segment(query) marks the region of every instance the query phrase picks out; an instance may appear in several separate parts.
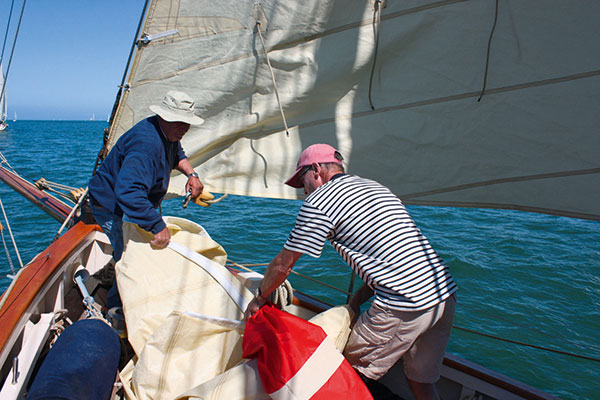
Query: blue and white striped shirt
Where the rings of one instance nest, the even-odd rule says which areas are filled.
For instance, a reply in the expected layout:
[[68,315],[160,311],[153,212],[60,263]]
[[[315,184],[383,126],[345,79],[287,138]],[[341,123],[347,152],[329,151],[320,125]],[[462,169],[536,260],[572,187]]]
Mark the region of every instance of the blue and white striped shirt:
[[434,250],[416,225],[400,200],[389,189],[374,181],[350,175],[338,175],[308,196],[300,209],[295,225],[284,247],[289,250],[319,257],[326,239],[330,241],[336,250],[365,283],[375,291],[375,303],[397,310],[412,311],[429,309],[446,299],[458,289],[449,272],[449,268]]

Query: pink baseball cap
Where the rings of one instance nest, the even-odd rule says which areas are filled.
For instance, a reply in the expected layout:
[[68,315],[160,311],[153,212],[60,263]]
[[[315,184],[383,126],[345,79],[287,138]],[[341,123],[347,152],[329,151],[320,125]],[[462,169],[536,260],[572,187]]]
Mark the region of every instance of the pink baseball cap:
[[340,160],[335,157],[336,149],[328,144],[315,144],[306,148],[301,154],[297,163],[297,168],[293,176],[284,183],[295,188],[303,188],[303,184],[299,178],[302,172],[304,167],[311,165],[314,163],[333,163],[342,164]]

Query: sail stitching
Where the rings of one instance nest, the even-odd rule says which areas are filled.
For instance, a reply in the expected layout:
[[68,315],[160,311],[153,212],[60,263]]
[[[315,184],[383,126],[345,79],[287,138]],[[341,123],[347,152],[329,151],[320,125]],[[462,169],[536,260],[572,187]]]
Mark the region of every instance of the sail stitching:
[[556,178],[573,176],[577,176],[600,173],[600,168],[593,168],[589,169],[585,169],[570,171],[562,171],[558,172],[532,175],[496,179],[454,186],[435,190],[401,195],[400,197],[404,199],[409,199],[415,197],[427,196],[480,187],[506,183],[520,182],[544,179]]

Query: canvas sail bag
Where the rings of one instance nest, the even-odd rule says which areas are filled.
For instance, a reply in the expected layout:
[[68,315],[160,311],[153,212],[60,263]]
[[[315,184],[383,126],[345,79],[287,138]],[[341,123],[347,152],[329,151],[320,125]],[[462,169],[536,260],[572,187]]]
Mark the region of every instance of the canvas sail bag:
[[[218,323],[218,319],[238,321],[244,316],[242,308],[213,276],[191,259],[169,248],[157,250],[149,246],[152,235],[133,224],[123,223],[125,249],[122,259],[116,265],[117,281],[128,331],[128,338],[137,356],[121,375],[128,397],[134,399],[170,399],[218,375],[241,361],[240,333],[232,327]],[[203,256],[219,268],[219,274],[227,279],[248,303],[253,296],[223,265],[226,259],[226,253],[220,245],[211,239],[201,226],[181,218],[167,217],[166,222],[171,234],[171,241]],[[197,316],[207,316],[215,319],[201,318]]]

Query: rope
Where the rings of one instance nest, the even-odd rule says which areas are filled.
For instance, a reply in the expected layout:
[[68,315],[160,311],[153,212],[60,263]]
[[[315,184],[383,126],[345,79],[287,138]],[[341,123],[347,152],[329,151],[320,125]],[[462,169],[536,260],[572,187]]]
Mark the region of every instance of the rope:
[[[2,203],[1,198],[0,200],[0,207],[2,210],[8,231],[12,241],[20,266],[23,267],[23,263],[20,256],[11,228]],[[12,267],[12,262],[11,265]]]
[[[293,300],[293,289],[290,282],[286,279],[282,284],[271,293],[270,298],[271,302],[282,307],[292,304]],[[244,265],[240,264],[228,259],[227,261],[232,265],[237,267],[248,272],[256,272]]]
[[495,0],[495,12],[493,25],[489,36],[487,49],[486,60],[484,75],[483,86],[479,97],[477,100],[479,103],[485,91],[487,85],[487,81],[489,62],[491,43],[496,26],[498,14],[498,0]]
[[[506,342],[533,348],[577,358],[593,361],[600,362],[600,358],[587,356],[549,348],[509,339],[494,335],[488,334],[470,329],[454,325],[453,328],[459,330],[478,335]],[[270,265],[266,263],[248,264],[240,264],[228,259],[227,262],[237,267],[250,272],[256,272],[249,267],[264,267]],[[304,275],[297,273],[292,270],[292,273],[312,281],[320,285],[351,295],[351,293],[345,291]],[[500,318],[507,322],[539,332],[546,334],[549,336],[556,337],[555,335],[550,335],[542,331],[537,330],[529,326],[521,325],[515,322]],[[280,288],[282,292],[275,295],[277,299],[281,296],[286,296],[286,288],[281,289],[281,285]],[[567,339],[562,339],[572,344],[587,350],[593,350],[582,346]],[[328,305],[334,306],[314,297],[303,293],[308,297],[322,302]],[[275,303],[273,299],[270,300]]]
[[[483,312],[475,307],[470,306],[466,304],[461,304],[461,308],[469,308],[476,312],[480,312],[488,317],[497,319],[505,322],[534,332],[538,334],[553,338],[553,339],[557,338],[556,333],[549,333],[533,327],[529,325],[519,323],[513,320],[505,318],[497,314]],[[598,348],[590,348],[579,344],[568,339],[569,338],[559,337],[559,339],[572,345],[580,348],[587,351],[598,352]]]
[[252,151],[258,155],[262,160],[264,165],[263,180],[265,188],[268,188],[267,177],[267,166],[268,166],[266,158],[254,148],[254,139],[250,139],[250,146]]
[[452,328],[494,339],[515,344],[555,353],[569,356],[577,358],[600,362],[600,358],[584,356],[579,354],[571,353],[559,350],[556,350],[540,346],[530,344],[500,337],[493,335],[484,333],[466,328],[455,326]]
[[[353,294],[347,291],[328,284],[324,282],[315,279],[292,270],[291,273],[298,276],[316,283],[347,295],[351,295]],[[240,264],[228,259],[228,262],[235,266],[243,269],[250,272],[256,272],[247,267],[261,267],[268,266],[268,263],[256,264]]]
[[86,198],[89,189],[86,186],[86,188],[83,192],[78,201],[73,207],[69,214],[57,232],[53,240],[51,241],[53,242],[57,239],[58,239],[62,231],[67,225],[71,220],[77,209],[79,209],[81,205]]
[[21,24],[25,6],[26,2],[26,0],[24,0],[23,3],[19,20],[15,34],[15,39],[14,39],[12,47],[8,65],[7,66],[7,70],[0,95],[0,99],[4,97],[7,80],[15,48],[17,39],[19,32]]
[[0,233],[1,235],[4,248],[10,267],[12,274],[14,275],[15,272],[13,263],[7,246],[6,243],[4,235],[4,228],[2,224],[0,222]]
[[267,63],[272,79],[274,89],[279,108],[283,121],[287,137],[289,136],[289,132],[284,112],[281,103],[277,87],[273,70],[270,61],[266,47],[264,42],[260,28],[261,22],[257,20],[256,24],[259,37],[266,57]]
[[16,175],[18,175],[16,171],[14,169],[9,163],[5,156],[4,156],[2,152],[0,152],[0,164],[6,164],[7,167]]
[[77,188],[53,182],[49,181],[48,182],[45,178],[41,178],[34,182],[34,183],[37,188],[52,193],[56,194],[62,198],[70,202],[78,202],[87,193],[87,189]]
[[376,64],[378,50],[379,36],[380,29],[381,23],[381,6],[382,0],[376,0],[374,5],[373,28],[375,35],[375,47],[373,55],[373,60],[371,72],[369,81],[369,85],[368,96],[370,105],[372,110],[376,110],[371,99],[372,83]]
[[0,57],[0,64],[2,63],[4,55],[6,44],[8,37],[9,30],[12,18],[12,16],[14,5],[14,0],[12,0],[7,25],[5,36],[3,43],[2,51]]
[[112,110],[109,119],[109,127],[105,129],[104,134],[102,147],[98,153],[92,173],[92,175],[95,175],[97,169],[108,153],[107,147],[109,138],[110,128],[111,127],[123,93],[123,88],[128,89],[129,87],[125,82],[129,68],[137,43],[140,31],[143,25],[144,19],[149,1],[150,0],[146,0],[143,7],[135,34],[131,46],[129,55],[123,74]]
[[275,304],[284,307],[292,304],[293,300],[293,289],[289,281],[285,280],[282,284],[273,291],[270,296],[270,301]]
[[[2,297],[0,301],[0,311],[7,300],[15,285],[18,279],[18,278],[24,270],[26,268],[22,267],[24,268],[19,269],[12,279],[11,283],[7,289],[2,295]],[[45,261],[44,262],[48,260],[48,256],[47,256]]]

